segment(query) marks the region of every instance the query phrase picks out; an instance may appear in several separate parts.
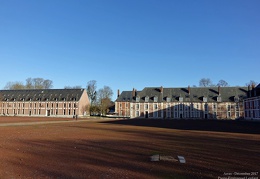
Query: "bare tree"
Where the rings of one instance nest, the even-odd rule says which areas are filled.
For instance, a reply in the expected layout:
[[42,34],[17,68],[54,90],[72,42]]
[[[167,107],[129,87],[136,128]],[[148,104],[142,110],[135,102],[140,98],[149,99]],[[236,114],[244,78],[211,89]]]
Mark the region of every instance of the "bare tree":
[[28,78],[27,77],[26,82],[25,88],[28,89],[33,89],[34,88],[33,85],[33,79],[32,78]]
[[98,100],[100,108],[101,114],[105,114],[107,113],[111,103],[111,100],[113,93],[112,89],[108,86],[104,86],[103,88],[98,90]]
[[23,89],[25,88],[22,82],[9,82],[5,85],[4,89],[8,90],[12,90]]
[[224,80],[219,80],[218,84],[217,85],[217,86],[226,87],[230,85]]
[[90,100],[91,107],[92,105],[92,104],[96,102],[96,92],[97,94],[96,90],[97,86],[96,83],[98,83],[94,80],[92,80],[88,82],[87,85],[87,93]]
[[244,85],[248,86],[252,86],[253,85],[255,86],[259,83],[255,82],[257,81],[251,80],[249,82]]
[[42,78],[28,78],[27,77],[26,82],[25,86],[22,82],[8,82],[4,88],[5,89],[9,90],[20,89],[48,89],[52,88],[53,85],[52,84],[53,82],[51,80],[47,79],[46,80]]
[[53,82],[51,80],[47,79],[43,81],[43,85],[42,83],[44,89],[49,89],[53,87]]
[[201,87],[205,87],[214,86],[214,85],[210,79],[208,78],[202,78],[199,82],[199,86]]
[[79,85],[75,85],[77,86],[64,86],[64,89],[79,89],[83,88]]

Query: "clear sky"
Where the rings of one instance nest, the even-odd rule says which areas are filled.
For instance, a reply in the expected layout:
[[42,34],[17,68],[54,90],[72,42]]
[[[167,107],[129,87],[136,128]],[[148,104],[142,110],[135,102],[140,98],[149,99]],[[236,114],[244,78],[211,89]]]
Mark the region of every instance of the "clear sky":
[[200,78],[209,78],[215,83],[222,79],[228,82],[230,86],[243,85],[251,80],[259,82],[260,48],[260,0],[254,0],[0,0],[0,83],[1,90],[9,82],[19,81],[23,82],[30,77],[34,78],[39,77],[52,80],[55,88],[64,88],[64,86],[74,86],[79,85],[85,88],[88,81],[97,80],[98,89],[105,85],[110,86],[114,92],[113,101],[116,97],[117,89],[121,91],[136,89],[141,90],[145,87],[163,86],[168,87],[182,87],[198,85]]

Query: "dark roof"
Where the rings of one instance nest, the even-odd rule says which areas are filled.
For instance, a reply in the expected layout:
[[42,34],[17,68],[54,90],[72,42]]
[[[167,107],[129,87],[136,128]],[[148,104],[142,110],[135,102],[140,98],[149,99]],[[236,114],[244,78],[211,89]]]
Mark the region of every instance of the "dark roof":
[[[218,97],[221,97],[221,101],[224,102],[234,102],[236,98],[240,100],[241,101],[247,97],[248,92],[248,88],[246,87],[219,87],[221,88],[215,87],[201,87],[179,88],[163,88],[163,92],[161,94],[160,89],[160,87],[146,87],[141,91],[137,92],[137,97],[140,97],[140,102],[145,102],[145,97],[149,97],[149,102],[154,102],[154,97],[158,97],[158,102],[166,102],[167,98],[172,102],[176,101],[176,102],[180,100],[180,96],[181,98],[182,96],[183,102],[202,102],[204,97],[208,98],[207,99],[207,102],[216,102]],[[132,91],[123,91],[117,99],[116,101],[129,101],[136,102],[136,97],[131,96],[133,95]],[[218,90],[220,89],[220,95],[218,91]]]
[[[120,95],[116,100],[117,101],[132,101],[133,99],[133,95],[132,91],[123,91]],[[137,91],[136,94],[137,94],[141,93]]]
[[28,101],[30,100],[35,101],[57,101],[64,101],[62,100],[69,101],[78,101],[82,95],[84,89],[30,89],[26,90],[0,90],[0,96],[2,101]]

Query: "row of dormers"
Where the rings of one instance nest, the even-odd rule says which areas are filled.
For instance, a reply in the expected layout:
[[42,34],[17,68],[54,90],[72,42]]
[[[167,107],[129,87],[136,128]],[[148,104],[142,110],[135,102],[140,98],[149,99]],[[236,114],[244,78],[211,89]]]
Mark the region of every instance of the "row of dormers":
[[35,89],[33,90],[0,90],[0,101],[78,101],[81,96],[83,92],[83,89],[51,89],[39,90]]
[[[185,97],[185,98],[181,96],[176,97],[176,96],[171,97],[173,98],[169,97],[164,97],[162,101],[169,102],[175,101],[182,102],[188,102],[193,101],[189,98]],[[150,96],[146,96],[143,98],[144,102],[152,102],[150,101],[157,103],[155,102],[159,102],[158,100],[158,96],[148,97]],[[239,102],[243,100],[243,96],[233,96],[229,98],[231,99],[230,100],[235,102]],[[222,102],[222,98],[221,95],[219,96],[210,97],[212,99],[217,102]],[[203,102],[208,102],[209,97],[201,96],[202,97],[198,97],[199,100]],[[140,102],[140,96],[136,96],[134,99],[134,102]],[[130,101],[130,98],[123,98],[123,101]]]
[[120,95],[120,91],[118,89],[118,97],[116,101],[121,102],[125,101],[126,102],[164,102],[241,102],[248,97],[248,91],[247,87],[221,87],[221,91],[219,87],[200,87],[188,88],[188,90],[184,88],[170,88],[146,87],[142,90],[138,92],[135,88],[131,91],[123,91]]
[[70,98],[63,98],[65,97],[61,98],[32,98],[29,97],[25,98],[17,98],[19,99],[13,98],[3,98],[3,101],[77,101],[77,98],[76,97]]

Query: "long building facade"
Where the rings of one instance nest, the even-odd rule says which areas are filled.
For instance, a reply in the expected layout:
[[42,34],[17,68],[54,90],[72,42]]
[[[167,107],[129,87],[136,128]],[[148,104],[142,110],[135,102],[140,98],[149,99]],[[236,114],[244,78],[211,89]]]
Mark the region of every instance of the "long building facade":
[[85,89],[34,89],[30,90],[0,90],[0,115],[5,116],[42,116],[63,117],[82,116],[86,115],[87,109],[88,104],[89,106],[89,101],[87,93]]
[[259,85],[255,87],[254,84],[251,89],[249,86],[249,97],[244,100],[244,108],[245,112],[244,113],[244,117],[245,119],[256,120],[260,120],[260,83]]
[[118,97],[115,102],[115,110],[118,115],[123,117],[138,118],[159,118],[180,119],[184,118],[201,119],[236,119],[244,117],[244,110],[243,101],[248,95],[248,87],[199,87],[177,88],[149,87],[145,87],[141,92],[134,89],[131,91],[123,91],[120,95],[120,91],[118,89]]

